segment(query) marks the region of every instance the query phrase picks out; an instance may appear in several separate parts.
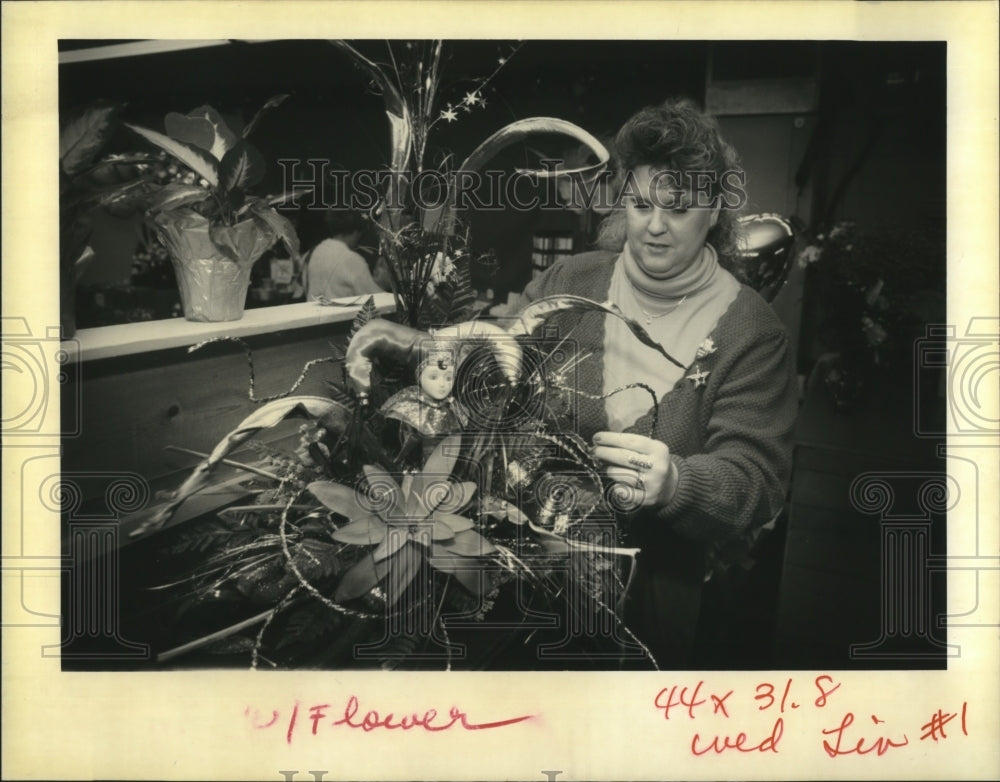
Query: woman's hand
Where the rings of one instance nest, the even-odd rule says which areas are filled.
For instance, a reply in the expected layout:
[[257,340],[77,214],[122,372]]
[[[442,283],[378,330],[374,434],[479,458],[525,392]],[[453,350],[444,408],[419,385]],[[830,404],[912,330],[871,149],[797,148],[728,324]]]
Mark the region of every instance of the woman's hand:
[[630,505],[634,508],[668,504],[677,487],[677,469],[670,457],[669,447],[660,441],[635,434],[611,432],[599,432],[594,435],[592,454],[594,458],[608,464],[607,474],[610,479],[622,485],[631,497]]

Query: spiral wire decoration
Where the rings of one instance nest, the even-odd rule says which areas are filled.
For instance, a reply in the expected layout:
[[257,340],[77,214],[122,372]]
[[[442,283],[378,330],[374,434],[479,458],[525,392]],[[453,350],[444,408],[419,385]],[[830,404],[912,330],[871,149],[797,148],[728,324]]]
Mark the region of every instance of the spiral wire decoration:
[[256,404],[263,404],[287,397],[296,391],[302,384],[313,367],[322,363],[332,363],[336,360],[334,356],[314,359],[306,363],[298,377],[287,391],[260,399],[256,398],[255,391],[255,370],[250,347],[244,340],[235,337],[221,336],[202,341],[188,348],[188,353],[192,353],[209,344],[221,342],[233,342],[242,347],[246,355],[249,375],[248,399]]

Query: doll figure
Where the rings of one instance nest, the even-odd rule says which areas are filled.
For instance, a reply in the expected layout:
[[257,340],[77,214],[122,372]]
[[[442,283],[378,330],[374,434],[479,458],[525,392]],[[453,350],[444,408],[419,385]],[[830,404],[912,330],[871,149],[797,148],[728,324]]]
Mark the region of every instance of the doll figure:
[[462,431],[468,422],[468,414],[452,394],[455,377],[455,352],[446,345],[429,341],[424,347],[416,372],[417,385],[406,387],[387,400],[381,409],[383,417],[399,421],[400,462],[408,463],[419,453],[420,467],[444,436]]

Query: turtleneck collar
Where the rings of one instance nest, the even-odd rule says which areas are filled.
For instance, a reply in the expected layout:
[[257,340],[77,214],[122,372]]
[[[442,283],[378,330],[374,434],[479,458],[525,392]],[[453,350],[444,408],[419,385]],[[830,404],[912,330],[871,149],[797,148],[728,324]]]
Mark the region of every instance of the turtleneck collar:
[[717,254],[711,244],[705,244],[699,260],[679,275],[668,279],[655,279],[648,276],[639,266],[631,254],[627,242],[621,255],[621,264],[627,279],[635,291],[651,299],[679,299],[693,294],[707,286],[711,281],[718,268]]

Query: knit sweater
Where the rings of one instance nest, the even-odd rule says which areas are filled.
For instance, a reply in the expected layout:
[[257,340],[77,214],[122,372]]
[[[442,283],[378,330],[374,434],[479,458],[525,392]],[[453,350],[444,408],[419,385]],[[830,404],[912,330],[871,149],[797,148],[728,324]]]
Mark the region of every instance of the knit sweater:
[[[792,435],[798,400],[796,376],[784,328],[768,304],[753,289],[743,286],[704,344],[703,357],[695,359],[676,386],[659,399],[657,425],[652,429],[652,410],[638,419],[628,431],[656,438],[668,446],[678,474],[676,491],[666,505],[645,510],[632,520],[631,534],[640,549],[640,577],[634,587],[632,621],[646,626],[638,629],[666,664],[687,662],[682,657],[690,650],[709,553],[746,540],[781,510],[791,469]],[[560,261],[526,287],[523,297],[529,301],[553,294],[574,294],[598,301],[606,301],[616,253],[592,252]],[[561,313],[548,321],[561,339],[568,335],[575,349],[593,354],[577,368],[576,387],[594,396],[602,393],[605,313]],[[587,439],[608,426],[603,401],[579,395],[576,400],[574,428]]]

